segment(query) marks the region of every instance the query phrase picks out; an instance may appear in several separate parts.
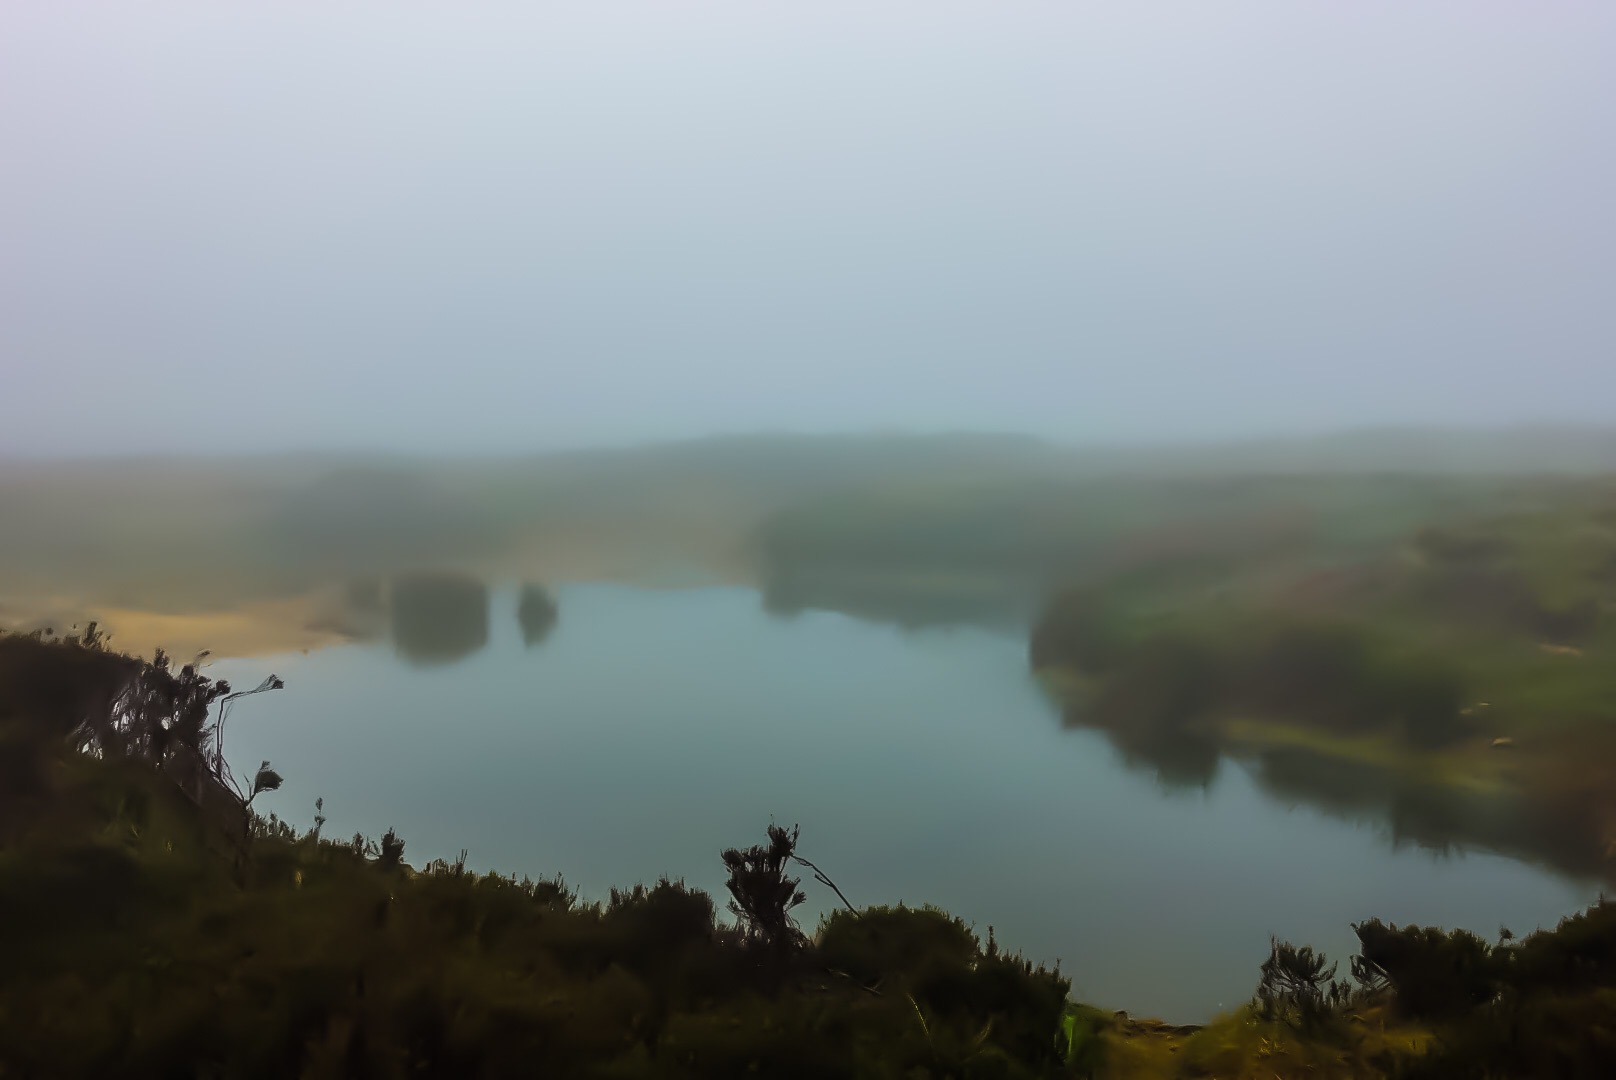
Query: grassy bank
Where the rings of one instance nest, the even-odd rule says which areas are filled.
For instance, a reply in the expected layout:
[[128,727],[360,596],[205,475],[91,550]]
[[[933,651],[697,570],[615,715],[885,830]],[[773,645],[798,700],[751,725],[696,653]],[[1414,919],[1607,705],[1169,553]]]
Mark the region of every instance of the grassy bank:
[[1071,724],[1102,728],[1122,748],[1180,782],[1207,782],[1221,754],[1244,758],[1285,794],[1360,809],[1421,804],[1425,821],[1448,823],[1432,841],[1471,843],[1550,864],[1568,873],[1616,880],[1616,793],[1607,782],[1616,766],[1616,504],[1594,487],[1528,504],[1427,524],[1343,558],[1238,558],[1207,565],[1183,559],[1083,583],[1060,594],[1046,607],[1031,636],[1030,659]]

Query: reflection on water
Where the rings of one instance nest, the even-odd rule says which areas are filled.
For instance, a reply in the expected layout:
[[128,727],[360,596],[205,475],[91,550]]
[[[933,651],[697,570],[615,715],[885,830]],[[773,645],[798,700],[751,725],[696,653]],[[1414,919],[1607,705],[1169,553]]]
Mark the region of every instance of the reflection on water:
[[1222,747],[1212,735],[1198,728],[1154,729],[1103,722],[1079,707],[1063,709],[1064,726],[1102,731],[1126,767],[1152,774],[1167,790],[1211,789],[1219,773],[1219,763],[1227,756],[1245,763],[1258,788],[1283,805],[1308,805],[1344,821],[1370,824],[1385,829],[1393,846],[1412,845],[1434,852],[1487,850],[1540,864],[1576,878],[1612,880],[1613,868],[1606,845],[1586,814],[1554,812],[1512,792],[1469,791],[1435,783],[1397,768],[1344,759],[1298,747],[1271,748],[1247,754]]
[[[469,850],[475,867],[536,875],[560,871],[589,896],[667,872],[723,896],[721,848],[749,838],[771,819],[802,823],[804,848],[858,903],[936,902],[1040,960],[1062,959],[1080,998],[1191,1022],[1249,997],[1271,933],[1347,956],[1356,945],[1348,923],[1371,916],[1486,931],[1550,924],[1593,899],[1598,886],[1526,863],[1485,853],[1488,846],[1526,856],[1482,809],[1429,804],[1372,778],[1313,772],[1295,759],[1218,769],[1216,746],[1146,741],[1123,749],[1176,791],[1120,765],[1102,733],[1058,724],[1016,637],[973,629],[909,632],[828,612],[770,619],[751,590],[563,586],[555,598],[569,610],[538,650],[527,646],[519,589],[494,590],[453,578],[427,627],[461,626],[457,663],[400,669],[389,647],[361,644],[218,665],[217,675],[248,686],[274,670],[295,690],[296,707],[235,735],[241,760],[273,759],[287,779],[270,807],[292,819],[323,796],[333,833],[400,831],[415,862]],[[1441,861],[1417,846],[1386,843],[1388,821],[1398,836],[1452,840],[1462,848]],[[837,904],[827,890],[811,890],[804,925]]]
[[1607,849],[1586,815],[1561,815],[1513,793],[1471,792],[1424,782],[1387,769],[1327,757],[1301,748],[1266,751],[1255,760],[1255,779],[1264,790],[1281,799],[1304,800],[1342,818],[1378,821],[1389,826],[1393,844],[1410,843],[1436,851],[1472,848],[1487,849],[1546,865],[1573,876],[1611,879],[1612,869]]
[[[490,589],[478,578],[462,573],[434,572],[402,575],[385,584],[381,578],[367,577],[352,579],[344,590],[342,629],[352,641],[368,640],[375,635],[368,628],[385,616],[397,654],[414,665],[440,665],[462,661],[487,645],[489,637]],[[540,646],[556,628],[559,608],[552,594],[542,586],[527,583],[520,589],[516,616],[526,647]]]
[[447,573],[418,573],[395,578],[391,585],[391,623],[393,639],[398,654],[412,664],[443,664],[461,660],[487,644],[489,629],[489,593],[485,583],[469,576]]
[[522,632],[524,644],[529,648],[543,643],[554,630],[558,616],[558,609],[555,599],[547,589],[535,584],[527,584],[522,587],[518,603],[517,616]]
[[1220,749],[1213,740],[1197,733],[1183,733],[1177,736],[1164,736],[1147,732],[1139,737],[1113,731],[1109,734],[1127,767],[1153,772],[1160,783],[1169,790],[1207,789],[1214,783],[1222,756]]

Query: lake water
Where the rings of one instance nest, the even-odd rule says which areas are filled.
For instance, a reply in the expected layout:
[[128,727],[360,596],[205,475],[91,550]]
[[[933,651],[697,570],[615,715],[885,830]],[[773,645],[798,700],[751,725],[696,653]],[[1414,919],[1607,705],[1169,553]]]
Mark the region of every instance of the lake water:
[[[322,795],[331,837],[398,829],[414,866],[467,849],[471,867],[538,876],[559,873],[586,896],[667,874],[708,890],[724,908],[720,848],[761,843],[769,820],[803,826],[799,850],[833,877],[854,904],[935,903],[1037,960],[1060,960],[1080,1000],[1190,1023],[1248,999],[1271,935],[1316,945],[1344,962],[1355,942],[1348,923],[1367,917],[1523,933],[1591,903],[1600,887],[1485,851],[1433,851],[1394,842],[1387,824],[1346,819],[1270,797],[1244,765],[1224,759],[1209,785],[1167,789],[1153,772],[1128,766],[1100,732],[1068,729],[1027,670],[1024,640],[1001,631],[967,628],[907,631],[834,613],[769,614],[755,591],[739,588],[660,590],[580,584],[558,589],[559,621],[542,643],[525,644],[514,589],[493,590],[485,642],[473,637],[461,658],[412,663],[393,642],[337,646],[313,653],[218,662],[210,673],[248,687],[273,670],[288,688],[235,706],[226,743],[238,769],[269,758],[287,781],[259,804],[306,828]],[[836,897],[806,874],[801,922],[810,930]]]

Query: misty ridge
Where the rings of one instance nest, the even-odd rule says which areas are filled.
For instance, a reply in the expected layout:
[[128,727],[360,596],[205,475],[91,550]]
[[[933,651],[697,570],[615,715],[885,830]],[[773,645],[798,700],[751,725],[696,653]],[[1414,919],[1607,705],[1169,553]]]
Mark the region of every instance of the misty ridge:
[[[1131,503],[1140,522],[1213,513],[1292,513],[1309,500],[1314,476],[1368,501],[1467,498],[1484,490],[1525,491],[1531,478],[1562,484],[1616,470],[1616,429],[1516,428],[1489,430],[1382,428],[1313,437],[1181,445],[1069,446],[1029,437],[992,435],[746,436],[502,458],[297,454],[257,457],[80,459],[43,457],[0,461],[0,553],[15,570],[9,592],[70,593],[78,575],[119,577],[125,595],[104,595],[107,603],[146,603],[143,574],[171,590],[164,602],[207,588],[213,574],[229,578],[225,603],[249,595],[281,595],[380,570],[493,567],[536,562],[570,576],[574,567],[609,576],[688,573],[722,580],[794,570],[821,532],[837,517],[909,517],[931,547],[953,545],[966,560],[1000,559],[998,569],[1053,586],[1095,532],[1081,524],[1099,508]],[[880,559],[879,550],[849,548],[848,559]]]

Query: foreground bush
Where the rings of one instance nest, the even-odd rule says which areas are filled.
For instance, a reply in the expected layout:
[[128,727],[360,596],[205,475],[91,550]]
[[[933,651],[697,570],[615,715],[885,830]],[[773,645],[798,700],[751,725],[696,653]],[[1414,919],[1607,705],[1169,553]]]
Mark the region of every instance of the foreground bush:
[[[417,1077],[1058,1076],[1066,980],[979,947],[962,927],[947,954],[912,956],[887,944],[931,934],[933,914],[900,912],[832,920],[828,945],[805,938],[788,915],[802,895],[788,872],[797,833],[771,828],[768,845],[725,851],[738,926],[720,925],[710,896],[669,880],[612,891],[604,903],[583,903],[562,883],[471,873],[463,859],[410,868],[404,838],[329,840],[315,828],[303,833],[250,807],[266,773],[237,795],[227,771],[209,770],[223,726],[206,709],[227,691],[194,673],[115,656],[92,643],[0,639],[0,767],[28,781],[6,791],[0,853],[0,1076]],[[198,775],[212,795],[195,798]]]

